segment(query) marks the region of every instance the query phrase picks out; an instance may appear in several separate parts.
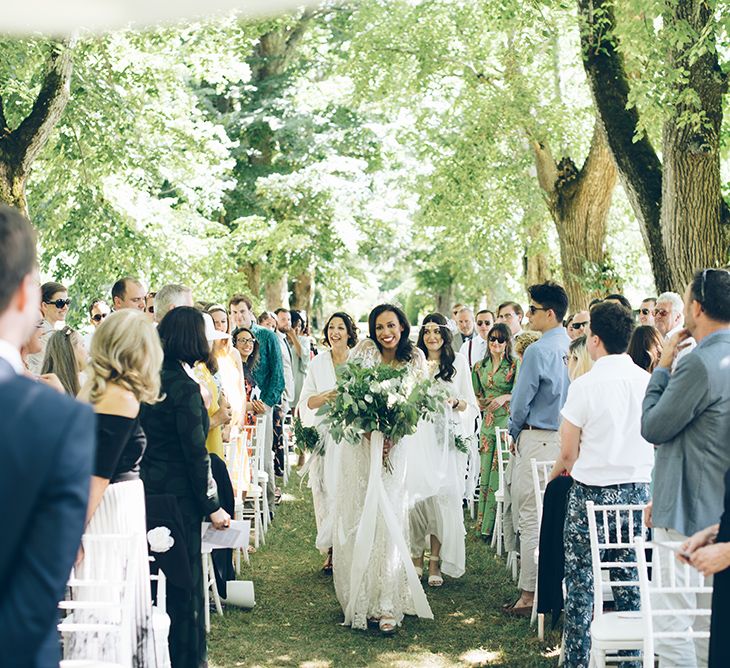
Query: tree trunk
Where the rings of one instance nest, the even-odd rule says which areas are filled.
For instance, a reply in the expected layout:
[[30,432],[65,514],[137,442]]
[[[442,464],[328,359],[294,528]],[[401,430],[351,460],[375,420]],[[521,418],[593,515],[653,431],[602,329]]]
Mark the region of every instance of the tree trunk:
[[29,215],[25,190],[26,183],[34,160],[46,144],[68,101],[70,94],[70,83],[72,68],[72,49],[75,42],[75,37],[66,42],[53,44],[41,87],[30,112],[15,129],[10,129],[4,112],[2,97],[0,95],[0,202],[15,206],[25,215]]
[[617,171],[601,123],[597,120],[595,124],[589,154],[582,168],[578,171],[570,158],[563,158],[557,166],[546,144],[533,141],[532,146],[536,159],[539,183],[546,194],[548,208],[555,223],[559,238],[563,281],[569,300],[569,310],[574,311],[585,309],[592,298],[605,296],[606,291],[612,287],[602,284],[600,278],[607,263],[605,244],[608,215],[617,178]]
[[[725,229],[722,225],[723,206],[720,172],[720,135],[723,116],[722,101],[727,88],[726,80],[720,69],[716,51],[708,48],[703,55],[690,62],[689,50],[685,44],[681,53],[675,51],[671,55],[669,66],[687,72],[686,83],[678,84],[677,95],[690,90],[700,103],[691,107],[679,103],[665,122],[663,129],[663,176],[661,221],[670,268],[675,282],[675,289],[681,291],[697,269],[726,265],[728,258]],[[708,29],[714,44],[713,11],[709,4],[696,0],[679,0],[666,6],[673,10],[669,22],[688,24],[696,34],[702,34]],[[683,115],[699,116],[703,116],[703,122],[684,124],[680,121]]]
[[448,319],[452,317],[451,310],[455,300],[453,285],[449,285],[447,289],[440,291],[435,297],[435,304],[436,312],[440,313]]
[[544,210],[536,211],[534,206],[526,212],[523,224],[524,234],[526,241],[523,259],[523,274],[525,289],[532,285],[545,282],[551,278],[550,261],[544,221]]
[[314,283],[315,279],[313,270],[307,272],[303,272],[293,279],[292,284],[292,297],[290,303],[292,309],[304,311],[308,314],[312,311],[314,292]]
[[280,277],[269,281],[265,287],[265,300],[267,310],[273,311],[278,308],[289,308],[289,303],[288,282],[285,274]]
[[240,270],[246,277],[249,293],[257,298],[261,295],[261,279],[262,267],[260,263],[248,262],[241,267]]

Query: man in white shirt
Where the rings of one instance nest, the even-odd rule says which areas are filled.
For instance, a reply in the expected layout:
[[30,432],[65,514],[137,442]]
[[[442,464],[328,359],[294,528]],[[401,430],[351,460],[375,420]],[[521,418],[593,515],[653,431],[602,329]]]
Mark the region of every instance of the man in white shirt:
[[512,333],[512,339],[514,343],[515,337],[522,333],[523,329],[521,324],[524,317],[524,311],[518,303],[511,301],[502,303],[498,306],[497,313],[496,322],[502,322],[508,325]]
[[470,369],[474,368],[475,363],[483,359],[487,351],[487,340],[489,331],[494,324],[495,319],[493,312],[487,309],[482,309],[476,315],[476,331],[478,335],[471,338],[463,343],[459,351],[468,361]]
[[[650,379],[650,374],[637,366],[625,352],[633,329],[633,315],[619,304],[605,302],[595,305],[591,311],[586,344],[594,365],[590,371],[572,382],[562,412],[561,449],[550,479],[569,472],[575,480],[569,495],[564,534],[566,598],[564,632],[565,662],[566,666],[588,666],[590,651],[590,625],[593,614],[593,576],[586,501],[594,501],[597,505],[646,504],[649,500],[649,489],[654,459],[653,447],[641,435],[642,402]],[[638,587],[613,588],[617,610],[637,610],[640,605]],[[636,580],[635,571],[618,568],[611,579]],[[616,550],[611,560],[618,562],[634,560],[630,550]],[[628,517],[622,517],[623,530],[628,531]],[[634,518],[636,526],[640,526],[640,515]]]

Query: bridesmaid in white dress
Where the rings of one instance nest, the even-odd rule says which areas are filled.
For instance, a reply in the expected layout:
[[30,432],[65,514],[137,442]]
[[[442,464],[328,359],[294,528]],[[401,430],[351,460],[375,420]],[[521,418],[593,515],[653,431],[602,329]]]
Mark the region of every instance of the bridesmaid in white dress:
[[[432,614],[411,559],[408,543],[408,511],[405,487],[406,457],[404,443],[384,443],[380,435],[374,433],[371,440],[364,436],[359,444],[340,442],[340,470],[333,511],[333,569],[335,590],[345,615],[344,624],[357,629],[366,629],[368,621],[377,622],[383,634],[393,634],[406,614],[416,614],[420,617],[432,618]],[[369,317],[369,338],[359,344],[349,357],[367,366],[382,364],[406,367],[413,373],[425,378],[427,371],[424,355],[408,340],[410,327],[406,317],[398,307],[386,304],[374,308]],[[386,453],[390,462],[390,470],[383,467],[383,457]]]
[[351,317],[343,312],[335,312],[328,320],[324,327],[323,342],[327,349],[311,361],[303,385],[297,410],[304,427],[317,427],[320,439],[319,447],[323,448],[324,454],[317,452],[312,455],[302,471],[302,475],[309,474],[309,486],[312,491],[317,529],[316,547],[328,555],[322,570],[330,575],[332,571],[332,507],[339,468],[339,448],[322,424],[324,417],[317,414],[318,410],[336,395],[336,369],[347,361],[351,350],[357,343],[357,329]]
[[452,351],[452,335],[444,316],[434,312],[424,318],[416,346],[426,355],[430,375],[445,388],[448,397],[446,410],[431,422],[422,421],[414,438],[418,439],[417,447],[408,448],[408,471],[407,486],[412,507],[409,515],[411,552],[416,570],[422,573],[424,550],[430,548],[428,585],[434,587],[443,585],[442,573],[458,579],[465,571],[465,530],[462,504],[465,486],[467,455],[454,448],[454,437],[458,435],[465,439],[473,434],[479,412],[471,381],[471,375],[468,362],[462,354]]

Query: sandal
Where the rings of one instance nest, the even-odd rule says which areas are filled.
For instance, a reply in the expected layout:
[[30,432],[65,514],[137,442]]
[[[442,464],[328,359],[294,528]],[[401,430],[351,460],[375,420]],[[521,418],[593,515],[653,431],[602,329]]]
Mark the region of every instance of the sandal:
[[397,625],[395,618],[389,616],[385,616],[380,618],[378,624],[381,634],[386,635],[394,635],[396,631]]
[[[439,575],[429,574],[428,581],[428,585],[431,587],[441,587],[444,581],[439,569]],[[439,566],[440,558],[431,557],[429,560],[429,571],[432,562]]]

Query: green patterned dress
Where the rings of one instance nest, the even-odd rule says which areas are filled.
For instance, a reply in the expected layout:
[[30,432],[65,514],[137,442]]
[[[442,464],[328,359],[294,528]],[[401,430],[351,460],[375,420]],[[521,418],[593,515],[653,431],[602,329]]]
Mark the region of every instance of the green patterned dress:
[[477,531],[485,536],[491,536],[494,527],[496,512],[495,492],[499,483],[495,428],[506,428],[509,420],[509,402],[490,413],[487,407],[493,399],[512,392],[519,364],[516,358],[512,360],[503,359],[496,370],[492,370],[493,362],[488,352],[484,359],[476,363],[472,371],[472,382],[482,416],[482,425],[480,435],[481,468],[480,473],[480,490],[477,521]]

